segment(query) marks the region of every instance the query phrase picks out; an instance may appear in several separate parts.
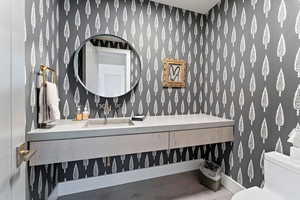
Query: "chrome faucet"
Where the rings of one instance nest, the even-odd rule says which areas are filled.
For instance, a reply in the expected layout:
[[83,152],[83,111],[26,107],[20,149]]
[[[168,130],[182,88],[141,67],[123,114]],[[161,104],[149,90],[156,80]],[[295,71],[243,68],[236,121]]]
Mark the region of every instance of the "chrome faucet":
[[107,99],[105,103],[106,104],[100,104],[100,108],[103,109],[104,116],[105,122],[106,124],[107,122],[108,116],[112,110],[112,108],[110,104],[109,106]]

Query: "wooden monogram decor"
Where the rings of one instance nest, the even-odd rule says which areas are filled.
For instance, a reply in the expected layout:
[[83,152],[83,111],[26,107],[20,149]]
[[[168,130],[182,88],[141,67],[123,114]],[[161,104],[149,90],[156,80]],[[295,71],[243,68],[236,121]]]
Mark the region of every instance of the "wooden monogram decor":
[[182,87],[186,87],[186,62],[183,60],[178,60],[170,58],[167,58],[165,59],[164,60],[163,82],[163,86],[166,87],[178,87],[176,88]]

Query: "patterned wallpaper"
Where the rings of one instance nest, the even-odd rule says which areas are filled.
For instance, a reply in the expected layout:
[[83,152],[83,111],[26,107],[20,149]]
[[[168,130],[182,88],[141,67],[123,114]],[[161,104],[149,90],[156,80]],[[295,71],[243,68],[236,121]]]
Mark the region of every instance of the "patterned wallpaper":
[[[27,129],[35,128],[36,108],[36,93],[34,89],[36,78],[33,72],[41,62],[57,67],[59,78],[62,118],[73,118],[76,105],[88,105],[93,117],[102,117],[103,114],[98,105],[107,102],[120,109],[111,116],[129,116],[135,113],[143,113],[149,115],[162,115],[206,112],[206,113],[236,120],[236,140],[231,153],[231,144],[222,144],[120,156],[87,160],[30,168],[29,173],[30,193],[33,199],[47,199],[47,195],[58,181],[65,181],[119,172],[205,157],[216,161],[221,164],[232,177],[246,187],[263,184],[263,153],[272,150],[288,153],[290,148],[286,141],[289,133],[297,124],[299,117],[300,86],[299,81],[300,69],[299,65],[300,5],[297,1],[277,0],[248,0],[224,0],[211,11],[207,17],[187,11],[143,0],[130,1],[122,0],[85,0],[79,1],[65,0],[61,1],[51,0],[29,0],[26,6],[26,59],[28,84],[27,89]],[[142,79],[135,90],[125,97],[112,99],[102,99],[87,92],[74,80],[73,67],[69,62],[75,50],[84,39],[98,33],[110,33],[123,37],[133,44],[142,58]],[[161,85],[162,77],[162,67],[161,60],[166,57],[184,58],[188,64],[187,89],[163,89]]]
[[[37,74],[40,64],[44,63],[51,66],[58,66],[59,36],[58,29],[59,31],[59,8],[56,0],[26,0],[25,9],[25,27],[26,31],[25,46],[26,77],[27,81],[26,90],[26,112],[27,110],[26,119],[26,130],[30,130],[36,128],[37,110],[36,103],[37,95],[36,87],[37,79]],[[28,179],[30,199],[47,199],[48,195],[56,185],[58,178],[58,168],[54,165],[49,165],[45,166],[40,166],[32,168],[28,167]]]
[[[130,116],[134,114],[157,115],[168,115],[194,113],[199,113],[202,99],[202,68],[203,56],[201,50],[203,46],[203,16],[187,11],[147,1],[135,0],[131,1],[119,0],[112,1],[106,0],[99,1],[85,0],[78,2],[65,0],[60,3],[60,72],[60,90],[62,118],[72,118],[74,114],[76,105],[81,105],[89,107],[92,117],[103,117],[103,112],[98,105],[107,101],[114,107],[121,107],[116,112],[112,112],[110,116]],[[86,91],[76,80],[73,73],[72,54],[82,41],[89,37],[101,33],[113,34],[122,37],[131,43],[137,51],[141,58],[142,66],[141,79],[136,89],[125,97],[110,99],[100,98]],[[194,147],[167,151],[147,152],[140,154],[124,155],[108,158],[93,159],[59,164],[59,181],[65,181],[114,173],[195,159],[205,156],[214,157],[225,168],[224,155],[228,157],[230,148],[220,144],[206,147]],[[173,57],[187,60],[188,65],[187,78],[187,89],[162,89],[162,58]],[[212,155],[208,152],[217,153]]]
[[26,18],[25,22],[26,34],[25,42],[26,54],[26,62],[27,87],[26,92],[27,90],[27,125],[26,129],[29,130],[36,128],[37,108],[37,104],[36,100],[37,94],[36,90],[37,78],[37,74],[39,71],[39,65],[43,63],[51,66],[55,66],[58,70],[59,34],[59,25],[58,27],[59,19],[59,11],[58,2],[55,0],[28,0],[25,5],[26,13]]
[[[126,1],[122,0],[110,1],[104,1],[84,0],[79,2],[66,0],[60,2],[60,64],[59,72],[61,89],[60,90],[62,118],[73,118],[76,110],[75,105],[89,106],[92,117],[102,117],[103,113],[98,106],[107,100],[99,97],[87,92],[80,84],[76,82],[73,72],[72,54],[78,47],[80,43],[90,36],[103,33],[113,34],[122,37],[132,44],[141,58],[142,66],[142,77],[135,92],[122,98],[117,99],[108,99],[109,103],[113,105],[121,104],[122,106],[118,113],[111,112],[111,116],[130,116],[133,114],[158,115],[167,115],[189,113],[200,113],[200,104],[202,96],[201,91],[201,82],[199,78],[202,72],[200,61],[201,50],[200,41],[202,36],[200,21],[201,16],[194,13],[158,4],[148,1]],[[176,89],[169,89],[167,90],[162,88],[162,60],[166,57],[173,57],[185,59],[189,65],[189,69],[187,73],[188,87],[182,90]]]
[[299,37],[300,29],[300,2],[285,0],[253,0],[249,1],[235,0],[224,0],[211,11],[205,21],[204,57],[203,74],[204,78],[203,105],[203,112],[236,120],[235,128],[236,138],[234,143],[233,154],[229,160],[231,168],[231,176],[240,183],[245,186],[263,185],[263,152],[274,151],[289,153],[289,145],[286,141],[289,133],[297,125],[299,118],[300,83],[299,79],[300,43]]
[[[30,0],[26,5],[26,31],[27,35],[26,44],[26,63],[28,71],[27,77],[30,85],[27,89],[28,102],[27,131],[36,127],[36,76],[33,69],[38,69],[40,62],[57,68],[59,80],[60,106],[63,119],[73,118],[76,105],[87,106],[91,112],[91,117],[102,117],[103,113],[98,105],[106,102],[119,109],[111,113],[111,117],[118,116],[129,116],[133,114],[158,115],[167,115],[197,113],[201,111],[203,77],[202,73],[203,55],[202,51],[204,40],[204,17],[195,13],[147,1],[139,0],[128,1],[124,0],[86,0],[78,1],[66,0],[62,1],[50,0]],[[83,40],[88,37],[101,33],[114,34],[122,37],[129,41],[141,56],[142,68],[142,79],[135,90],[122,98],[104,99],[93,95],[87,91],[75,80],[72,61],[73,54]],[[30,168],[28,173],[31,199],[46,199],[57,182],[66,181],[114,173],[195,159],[203,157],[217,161],[229,174],[229,156],[232,144],[228,143],[154,152],[146,152],[141,154],[123,155],[109,158],[102,158],[34,167]],[[162,89],[162,61],[166,57],[173,57],[187,60],[188,65],[187,76],[187,89]]]

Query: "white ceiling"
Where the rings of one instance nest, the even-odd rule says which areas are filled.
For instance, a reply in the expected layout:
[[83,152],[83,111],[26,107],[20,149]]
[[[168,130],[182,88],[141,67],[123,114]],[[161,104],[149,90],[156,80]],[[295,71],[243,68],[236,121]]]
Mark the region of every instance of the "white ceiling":
[[181,8],[203,14],[207,14],[209,10],[215,6],[220,0],[151,0],[153,1],[164,4],[169,5],[176,7]]

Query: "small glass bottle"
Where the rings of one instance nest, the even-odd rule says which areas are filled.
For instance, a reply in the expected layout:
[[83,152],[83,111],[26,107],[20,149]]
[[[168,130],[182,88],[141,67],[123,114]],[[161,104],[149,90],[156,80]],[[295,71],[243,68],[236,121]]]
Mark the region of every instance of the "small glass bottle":
[[89,118],[89,114],[90,114],[86,105],[82,114],[82,120],[88,120]]
[[75,117],[76,122],[77,121],[81,121],[82,119],[82,115],[80,105],[79,107],[78,105],[77,110]]

